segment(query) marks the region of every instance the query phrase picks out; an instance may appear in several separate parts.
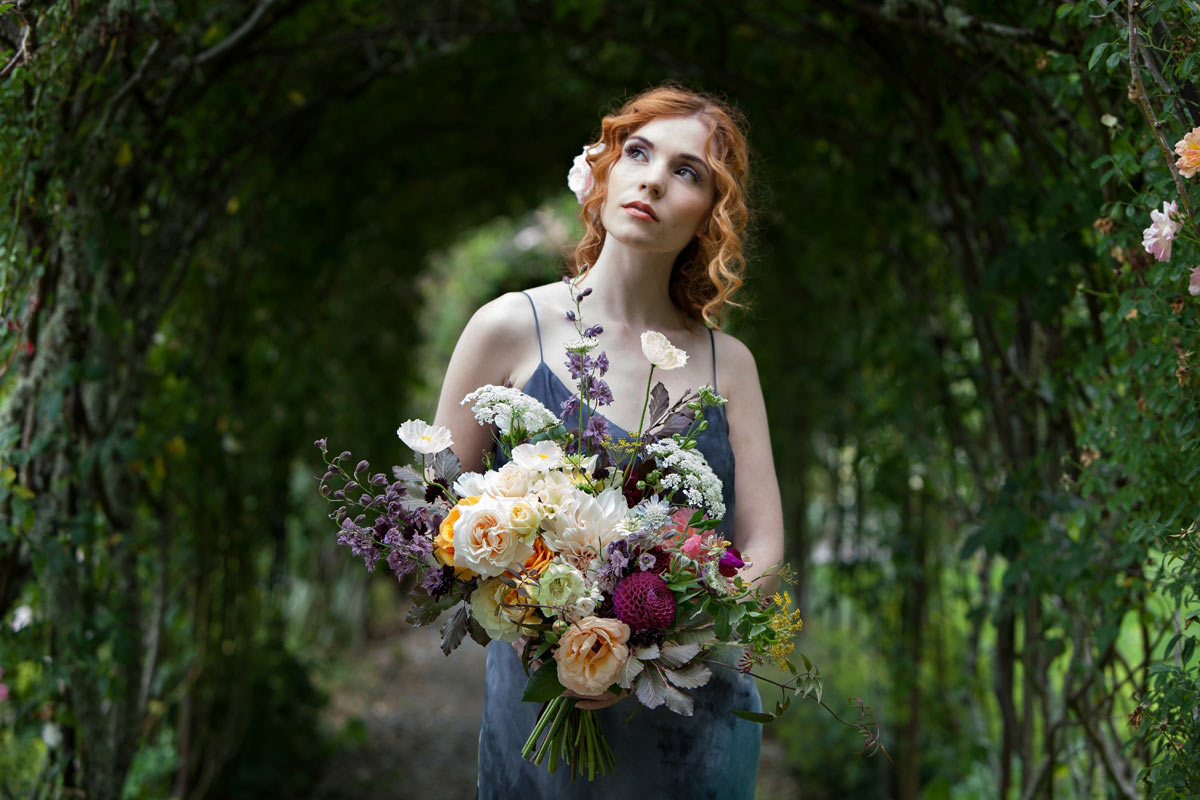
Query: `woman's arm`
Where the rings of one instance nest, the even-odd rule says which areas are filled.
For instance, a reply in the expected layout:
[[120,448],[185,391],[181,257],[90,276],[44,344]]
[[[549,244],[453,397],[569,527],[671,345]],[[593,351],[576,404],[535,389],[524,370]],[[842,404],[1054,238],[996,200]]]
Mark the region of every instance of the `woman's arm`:
[[478,309],[466,325],[455,347],[444,377],[435,418],[435,424],[449,427],[453,441],[452,451],[460,458],[464,471],[482,472],[483,454],[493,448],[493,428],[480,425],[475,419],[471,407],[459,405],[465,395],[486,384],[502,385],[512,379],[512,371],[527,347],[533,346],[536,339],[528,302],[521,294],[511,293],[496,299]]
[[776,592],[779,582],[774,568],[782,562],[784,555],[784,534],[780,493],[774,463],[765,404],[754,357],[746,346],[732,336],[720,335],[717,361],[720,366],[719,385],[727,388],[728,403],[726,409],[735,464],[736,507],[734,520],[735,544],[750,564],[740,572],[747,581],[754,581],[770,569],[772,574],[757,584],[768,594]]

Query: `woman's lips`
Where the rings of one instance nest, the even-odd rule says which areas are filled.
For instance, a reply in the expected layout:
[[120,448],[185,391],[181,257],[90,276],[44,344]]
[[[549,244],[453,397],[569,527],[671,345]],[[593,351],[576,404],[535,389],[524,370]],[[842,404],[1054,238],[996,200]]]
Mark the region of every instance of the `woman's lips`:
[[636,218],[648,221],[658,221],[648,210],[638,204],[630,204],[623,207],[627,212],[630,215]]

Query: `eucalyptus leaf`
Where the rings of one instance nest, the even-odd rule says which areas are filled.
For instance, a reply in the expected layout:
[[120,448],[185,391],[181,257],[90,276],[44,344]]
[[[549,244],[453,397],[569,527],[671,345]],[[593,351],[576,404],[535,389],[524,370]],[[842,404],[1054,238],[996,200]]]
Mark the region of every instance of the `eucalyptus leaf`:
[[424,483],[423,477],[412,467],[408,465],[402,466],[393,466],[392,470],[394,478],[398,481],[409,483]]
[[664,682],[663,685],[663,692],[666,705],[672,711],[682,716],[692,716],[694,712],[694,702],[692,697],[674,686]]
[[661,706],[666,702],[665,693],[665,684],[657,674],[657,670],[652,668],[644,671],[638,676],[633,685],[634,693],[638,700],[645,706],[652,709]]
[[651,661],[660,657],[660,650],[658,646],[652,644],[647,646],[637,648],[633,651],[635,656],[639,659],[645,661]]
[[478,644],[485,647],[490,643],[491,639],[486,631],[472,615],[468,615],[467,631],[469,636]]
[[442,485],[448,487],[452,485],[462,473],[461,462],[451,449],[447,448],[436,454],[433,458],[433,467],[435,479]]
[[631,654],[623,663],[617,677],[617,683],[624,689],[629,689],[635,678],[643,672],[645,666],[643,662]]
[[657,423],[666,412],[669,406],[669,400],[668,393],[663,383],[660,381],[655,384],[650,392],[648,411],[648,416],[652,423]]
[[680,667],[692,660],[701,651],[701,646],[697,643],[682,643],[667,641],[661,645],[659,660],[664,666],[672,668]]
[[441,627],[441,648],[444,654],[449,656],[451,652],[459,646],[467,632],[469,614],[467,605],[463,602]]
[[453,597],[447,596],[439,600],[435,600],[426,596],[416,595],[413,604],[406,614],[405,620],[408,624],[420,626],[431,624],[448,608],[456,601]]
[[665,669],[664,673],[667,680],[677,686],[684,689],[691,689],[698,688],[707,684],[712,676],[711,670],[703,664],[696,663],[677,670]]

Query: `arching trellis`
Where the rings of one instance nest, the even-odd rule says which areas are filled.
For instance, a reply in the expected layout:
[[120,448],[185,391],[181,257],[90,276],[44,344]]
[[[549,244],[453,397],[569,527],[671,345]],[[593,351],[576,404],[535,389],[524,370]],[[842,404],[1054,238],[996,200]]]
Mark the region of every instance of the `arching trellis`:
[[[823,492],[809,477],[827,457],[815,435],[855,443],[856,515],[894,560],[878,627],[894,682],[895,793],[913,797],[928,774],[915,754],[940,727],[939,680],[921,676],[947,642],[923,635],[947,590],[938,577],[955,560],[979,577],[964,662],[982,714],[998,716],[992,768],[1002,792],[1050,796],[1057,764],[1095,763],[1079,769],[1081,786],[1100,774],[1124,796],[1135,796],[1137,767],[1156,758],[1152,739],[1121,750],[1129,692],[1152,693],[1148,672],[1110,634],[1129,608],[1149,607],[1145,555],[1163,543],[1135,521],[1181,514],[1181,487],[1142,488],[1145,471],[1098,438],[1115,423],[1143,425],[1116,396],[1121,374],[1144,375],[1147,408],[1174,423],[1189,414],[1188,399],[1125,357],[1175,349],[1150,332],[1127,340],[1113,320],[1157,290],[1135,245],[1141,217],[1122,217],[1111,241],[1089,232],[1092,219],[1116,203],[1138,202],[1166,172],[1140,174],[1103,118],[1113,114],[1136,151],[1139,109],[1127,104],[1122,4],[968,4],[753,3],[738,9],[559,3],[317,4],[268,2],[199,6],[16,3],[0,16],[3,119],[27,122],[2,144],[12,224],[4,241],[5,385],[0,417],[8,479],[0,557],[0,615],[36,580],[44,603],[43,645],[69,690],[44,696],[68,731],[56,780],[98,796],[115,796],[147,729],[179,729],[178,794],[211,794],[251,723],[237,713],[254,684],[236,679],[279,643],[258,635],[282,612],[270,588],[288,562],[283,518],[260,511],[290,504],[277,468],[305,446],[303,414],[272,423],[265,374],[296,404],[367,375],[373,348],[403,354],[381,340],[318,302],[379,271],[380,254],[347,255],[338,236],[311,233],[319,224],[402,245],[411,264],[466,223],[524,204],[561,180],[559,151],[570,156],[605,99],[669,75],[727,92],[747,110],[761,165],[757,321],[738,330],[758,348],[776,426],[792,434],[779,449],[796,560],[831,530],[805,527],[805,507]],[[365,194],[390,200],[410,235],[389,240],[372,231],[363,202],[331,210],[267,195],[273,186],[304,187],[293,168],[315,169],[347,134],[371,138],[362,97],[389,102],[380,127],[413,132],[419,158],[388,157],[393,174]],[[1188,124],[1187,82],[1177,84],[1183,53],[1161,12],[1145,3],[1144,98],[1174,129]],[[291,296],[297,321],[270,309],[289,236],[320,253],[293,280],[319,289]],[[272,341],[311,341],[334,330],[345,334],[345,362],[311,374]],[[382,293],[399,304],[390,319],[404,337],[406,267],[397,267]],[[337,206],[356,190],[325,169],[310,178]],[[369,435],[371,406],[354,400],[339,424]],[[921,488],[879,480],[880,472],[908,473],[934,463]],[[1164,635],[1151,616],[1139,621],[1145,659]],[[529,95],[556,118],[579,120],[579,130],[552,132]],[[1070,570],[1088,549],[1070,537],[1072,525],[1086,532],[1092,577]],[[1101,183],[1090,166],[1104,156],[1127,167]],[[1129,241],[1121,263],[1101,260],[1112,243]],[[1112,595],[1105,576],[1128,575],[1129,591]],[[1120,502],[1099,504],[1084,492],[1115,491]],[[512,143],[554,140],[538,155]],[[1085,63],[1103,41],[1112,43],[1092,69]],[[799,347],[772,346],[781,328]],[[425,86],[427,106],[402,102]],[[534,51],[559,69],[535,71]],[[340,302],[367,307],[370,291]]]

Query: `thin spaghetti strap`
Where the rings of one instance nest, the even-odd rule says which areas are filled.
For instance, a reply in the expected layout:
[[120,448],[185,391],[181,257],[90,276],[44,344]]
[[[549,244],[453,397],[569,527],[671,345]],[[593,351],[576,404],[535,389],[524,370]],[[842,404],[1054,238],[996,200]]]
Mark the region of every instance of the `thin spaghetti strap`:
[[[540,325],[537,314],[536,307],[532,298],[527,292],[523,291],[521,293],[525,295],[529,301],[532,310],[535,323],[535,328],[539,349],[539,358],[542,363],[544,363],[544,353],[542,347],[542,342],[540,334]],[[715,373],[715,363],[714,365],[714,375]]]
[[716,366],[715,337],[711,328],[709,329],[710,337],[710,341],[712,352],[713,376],[713,391],[720,393],[717,387]]

